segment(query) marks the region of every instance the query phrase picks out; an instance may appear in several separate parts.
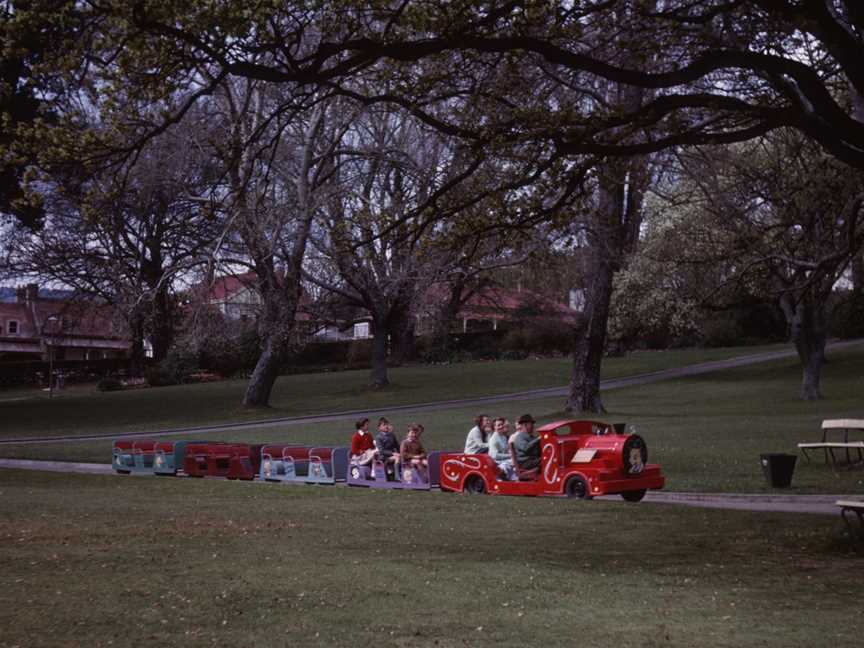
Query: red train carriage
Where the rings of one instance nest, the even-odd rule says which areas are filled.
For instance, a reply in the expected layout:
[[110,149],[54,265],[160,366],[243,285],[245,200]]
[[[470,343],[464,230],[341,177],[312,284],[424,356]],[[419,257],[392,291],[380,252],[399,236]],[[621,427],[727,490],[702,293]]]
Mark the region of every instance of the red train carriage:
[[224,477],[231,479],[253,480],[259,470],[261,445],[255,445],[209,442],[189,443],[186,447],[186,452],[183,465],[185,473],[191,477]]
[[568,420],[548,424],[536,430],[540,438],[541,458],[539,473],[529,479],[510,481],[504,479],[495,462],[487,455],[456,453],[441,455],[440,489],[444,490],[511,495],[544,496],[564,496],[582,498],[618,493],[627,501],[640,501],[648,489],[661,489],[665,481],[658,464],[647,464],[647,446],[639,435],[621,433],[623,426],[588,420]]

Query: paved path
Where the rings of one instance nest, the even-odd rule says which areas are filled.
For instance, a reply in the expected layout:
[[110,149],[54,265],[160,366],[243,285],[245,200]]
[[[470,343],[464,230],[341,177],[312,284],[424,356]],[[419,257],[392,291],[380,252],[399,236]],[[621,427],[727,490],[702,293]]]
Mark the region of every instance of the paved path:
[[[356,419],[360,415],[372,417],[395,412],[424,412],[503,402],[523,401],[566,396],[568,389],[564,387],[555,387],[491,396],[395,406],[366,410],[353,410],[328,414],[258,420],[245,422],[158,430],[148,432],[114,433],[93,435],[8,438],[0,440],[0,445],[19,444],[39,444],[63,442],[87,442],[97,440],[121,438],[149,438],[179,435],[199,435],[254,428],[285,427]],[[797,356],[794,349],[784,349],[680,367],[602,381],[600,387],[604,391],[686,377]],[[864,339],[828,343],[828,350],[836,350],[864,344]]]
[[[835,495],[713,494],[655,491],[647,494],[644,501],[649,503],[681,505],[687,506],[758,511],[803,513],[836,515],[838,510],[834,503],[839,499],[849,499],[851,496]],[[110,464],[4,459],[0,459],[0,469],[17,469],[69,473],[95,474],[110,475],[114,473]],[[605,496],[597,499],[625,503],[617,496]]]

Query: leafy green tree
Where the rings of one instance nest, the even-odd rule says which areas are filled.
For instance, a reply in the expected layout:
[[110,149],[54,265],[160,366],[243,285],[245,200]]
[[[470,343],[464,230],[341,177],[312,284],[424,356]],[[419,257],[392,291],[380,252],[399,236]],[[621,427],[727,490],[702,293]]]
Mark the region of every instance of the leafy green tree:
[[682,155],[682,172],[690,189],[691,216],[680,223],[679,237],[684,235],[690,244],[680,247],[679,254],[683,262],[712,266],[715,282],[704,287],[718,302],[732,290],[743,290],[774,300],[785,314],[789,336],[798,353],[803,369],[801,399],[810,400],[821,397],[821,374],[831,312],[831,296],[838,281],[864,247],[864,196],[861,191],[861,175],[824,154],[811,142],[788,130],[760,140],[722,150],[696,151]]

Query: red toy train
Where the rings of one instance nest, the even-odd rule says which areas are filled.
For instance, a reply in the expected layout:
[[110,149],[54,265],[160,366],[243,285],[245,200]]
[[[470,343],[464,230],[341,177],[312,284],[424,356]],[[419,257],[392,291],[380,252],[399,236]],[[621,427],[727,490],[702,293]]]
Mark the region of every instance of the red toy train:
[[[428,483],[410,484],[411,488],[431,489],[438,486],[441,490],[509,495],[585,498],[619,493],[626,501],[640,501],[649,489],[662,489],[666,481],[658,465],[647,463],[647,447],[640,435],[624,433],[624,425],[587,420],[568,420],[547,424],[537,430],[540,439],[541,459],[539,470],[515,480],[504,480],[496,463],[488,455],[447,452],[430,453]],[[253,446],[246,444],[178,441],[165,442],[117,440],[114,445],[112,462],[116,471],[122,473],[179,474],[268,481],[300,481],[310,483],[346,482],[350,485],[378,488],[391,488],[402,486],[385,477],[362,480],[351,479],[347,448],[317,448],[311,455],[306,447],[286,446],[274,455],[273,446]],[[314,456],[320,467],[313,476],[311,468],[303,470],[294,454],[301,451],[302,458]],[[285,460],[285,447],[292,451],[291,470],[283,469],[280,474],[278,463]]]
[[577,498],[587,498],[600,495],[619,494],[627,501],[640,501],[649,489],[661,489],[665,481],[658,464],[647,464],[647,447],[641,436],[623,433],[623,426],[588,420],[570,420],[550,423],[536,430],[540,437],[541,459],[539,473],[535,478],[510,481],[501,479],[497,465],[489,456],[458,453],[443,454],[441,458],[440,486],[442,490],[510,495],[543,496],[565,496]]

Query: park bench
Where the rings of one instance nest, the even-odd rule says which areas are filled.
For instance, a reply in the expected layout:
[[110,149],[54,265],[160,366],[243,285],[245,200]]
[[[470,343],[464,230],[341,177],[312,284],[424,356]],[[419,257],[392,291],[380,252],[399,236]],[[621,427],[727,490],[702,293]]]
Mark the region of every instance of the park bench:
[[[864,433],[864,419],[834,419],[832,420],[824,420],[821,427],[822,431],[822,438],[820,442],[808,443],[799,443],[798,447],[809,462],[808,450],[823,450],[826,464],[830,455],[832,464],[836,463],[835,449],[845,451],[847,462],[851,463],[851,450],[857,451],[859,461],[864,460],[864,440],[849,441],[849,431]],[[842,441],[831,441],[827,438],[829,433],[834,433],[842,435]]]
[[[849,531],[850,537],[854,540],[856,537],[864,542],[864,501],[846,500],[839,500],[835,503],[841,510],[841,516]],[[857,518],[857,530],[853,520],[853,516]]]

